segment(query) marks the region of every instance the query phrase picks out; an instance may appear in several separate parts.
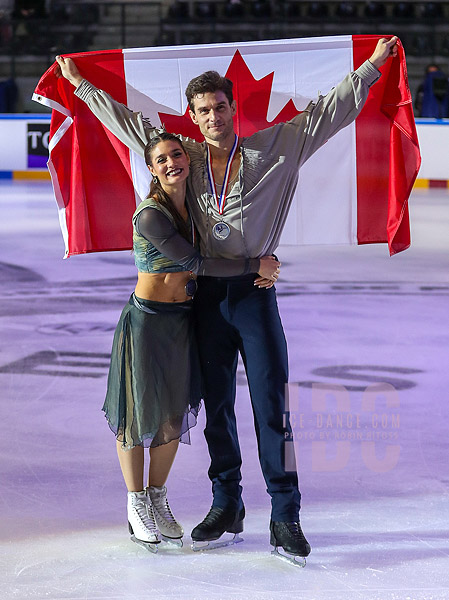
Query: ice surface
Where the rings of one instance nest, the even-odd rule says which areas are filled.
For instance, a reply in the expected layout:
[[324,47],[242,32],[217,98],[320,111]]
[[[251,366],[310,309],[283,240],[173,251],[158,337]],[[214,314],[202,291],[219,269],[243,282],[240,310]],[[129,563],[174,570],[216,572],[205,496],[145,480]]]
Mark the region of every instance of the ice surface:
[[[101,413],[112,334],[117,318],[137,279],[131,254],[126,252],[75,257],[62,261],[63,245],[49,183],[0,182],[0,380],[1,412],[0,460],[1,480],[0,578],[1,599],[113,599],[262,600],[293,598],[312,600],[449,600],[449,518],[448,403],[449,197],[447,190],[416,191],[411,199],[412,248],[390,259],[386,246],[278,248],[283,265],[278,297],[290,354],[290,401],[303,500],[301,524],[313,548],[305,569],[297,569],[271,556],[268,531],[270,505],[258,464],[252,418],[243,370],[239,367],[237,409],[243,457],[243,484],[247,515],[242,544],[212,552],[192,553],[187,534],[183,550],[164,548],[155,556],[130,542],[126,522],[126,494],[115,455],[114,440]],[[168,483],[172,508],[188,533],[210,507],[207,449],[203,438],[204,410],[198,426],[192,431],[192,447],[181,446]]]

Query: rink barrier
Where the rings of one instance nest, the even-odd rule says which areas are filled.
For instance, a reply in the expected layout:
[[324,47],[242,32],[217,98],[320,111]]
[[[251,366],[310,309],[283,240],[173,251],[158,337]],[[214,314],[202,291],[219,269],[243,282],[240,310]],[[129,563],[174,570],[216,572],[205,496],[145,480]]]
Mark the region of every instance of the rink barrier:
[[0,179],[15,180],[51,180],[50,173],[46,170],[40,170],[36,171],[26,170],[22,170],[20,171],[0,171]]
[[445,189],[449,188],[449,180],[424,179],[417,179],[414,184],[414,188],[435,189]]
[[[51,180],[50,173],[46,170],[37,170],[33,171],[29,170],[23,170],[19,171],[0,171],[0,179],[27,180]],[[419,178],[415,181],[414,188],[417,189],[445,189],[449,188],[449,180],[429,179],[423,179]]]
[[[48,158],[48,147],[50,127],[50,114],[0,114],[0,140],[8,140],[8,144],[0,144],[0,179],[19,180],[51,180],[46,165]],[[449,119],[416,119],[417,129],[422,157],[422,163],[418,179],[415,183],[414,188],[430,189],[449,189],[449,154],[444,149],[449,147]]]

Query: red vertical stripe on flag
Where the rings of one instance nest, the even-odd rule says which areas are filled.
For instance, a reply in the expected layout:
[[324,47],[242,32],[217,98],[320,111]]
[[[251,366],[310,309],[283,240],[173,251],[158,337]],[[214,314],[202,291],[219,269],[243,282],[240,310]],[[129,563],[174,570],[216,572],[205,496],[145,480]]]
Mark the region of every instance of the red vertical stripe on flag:
[[[85,103],[75,96],[73,86],[63,79],[59,79],[55,82],[53,65],[42,78],[36,92],[68,108],[73,116],[73,124],[52,151],[51,157],[61,191],[63,203],[66,208],[66,218],[69,242],[68,255],[99,251],[128,249],[132,247],[132,231],[131,218],[135,208],[135,196],[132,179],[129,150],[97,120]],[[81,74],[93,84],[109,93],[117,100],[126,104],[126,86],[122,50],[68,55],[74,58]],[[53,136],[65,116],[53,110],[51,132]]]
[[[382,77],[371,89],[366,103],[356,122],[357,160],[358,218],[357,236],[359,244],[383,242],[388,242],[391,255],[404,250],[410,245],[409,219],[407,202],[420,166],[420,155],[410,92],[407,79],[404,49],[398,40],[399,52],[397,58],[388,60],[387,64],[381,68]],[[372,54],[376,41],[382,36],[353,36],[353,47],[354,69],[361,65]]]

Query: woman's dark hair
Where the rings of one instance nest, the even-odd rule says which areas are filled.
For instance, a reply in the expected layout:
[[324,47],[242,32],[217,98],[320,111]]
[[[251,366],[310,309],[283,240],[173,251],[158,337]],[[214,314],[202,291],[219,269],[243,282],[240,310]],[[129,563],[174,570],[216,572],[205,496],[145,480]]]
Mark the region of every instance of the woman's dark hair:
[[[185,221],[174,205],[169,195],[165,192],[158,179],[156,184],[153,179],[150,185],[150,189],[147,198],[152,198],[163,206],[169,211],[173,218],[176,226],[179,232],[187,241],[192,242],[192,236],[190,229]],[[180,139],[173,134],[163,131],[152,137],[145,147],[144,155],[145,161],[148,166],[152,166],[152,154],[159,143],[166,141],[175,141],[186,155],[188,155]]]
[[194,97],[199,94],[210,93],[221,91],[226,95],[230,105],[233,103],[233,95],[232,91],[233,87],[233,82],[227,78],[222,76],[217,71],[208,71],[191,80],[187,86],[185,93],[191,111],[194,112]]

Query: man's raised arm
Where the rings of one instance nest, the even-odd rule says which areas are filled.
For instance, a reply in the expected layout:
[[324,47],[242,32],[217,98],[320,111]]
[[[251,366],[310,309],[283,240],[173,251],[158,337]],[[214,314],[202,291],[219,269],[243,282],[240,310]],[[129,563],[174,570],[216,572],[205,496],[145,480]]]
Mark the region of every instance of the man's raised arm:
[[300,166],[313,154],[329,139],[342,129],[354,121],[361,111],[368,96],[370,86],[374,84],[380,77],[379,68],[385,64],[390,57],[396,57],[398,52],[397,47],[397,37],[393,36],[390,40],[383,38],[379,40],[373,53],[369,59],[353,72],[349,74],[334,88],[325,97],[320,97],[316,103],[310,103],[303,113],[292,119],[290,123],[297,125],[301,131]]
[[94,86],[82,77],[74,61],[69,57],[56,56],[58,67],[55,76],[66,78],[76,89],[75,94],[86,103],[94,115],[121,141],[127,146],[138,154],[143,156],[145,147],[154,130],[148,120],[144,118],[140,112],[133,112],[124,105],[114,100],[110,95]]

